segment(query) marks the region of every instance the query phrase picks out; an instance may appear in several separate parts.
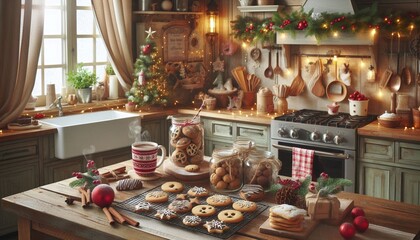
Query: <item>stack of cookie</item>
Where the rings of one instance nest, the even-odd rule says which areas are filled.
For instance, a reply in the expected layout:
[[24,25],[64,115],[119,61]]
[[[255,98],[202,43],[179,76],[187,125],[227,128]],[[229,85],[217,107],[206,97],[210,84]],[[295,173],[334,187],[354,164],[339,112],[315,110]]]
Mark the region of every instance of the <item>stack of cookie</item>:
[[203,160],[203,140],[202,142],[203,133],[201,127],[197,125],[187,125],[185,126],[173,126],[171,129],[170,139],[170,143],[171,159],[174,164],[178,166],[183,167],[190,164],[200,164]]
[[304,223],[304,218],[307,214],[307,211],[288,204],[282,204],[270,208],[270,213],[269,218],[270,226],[275,229],[280,230],[295,232],[303,232],[304,230],[303,221]]

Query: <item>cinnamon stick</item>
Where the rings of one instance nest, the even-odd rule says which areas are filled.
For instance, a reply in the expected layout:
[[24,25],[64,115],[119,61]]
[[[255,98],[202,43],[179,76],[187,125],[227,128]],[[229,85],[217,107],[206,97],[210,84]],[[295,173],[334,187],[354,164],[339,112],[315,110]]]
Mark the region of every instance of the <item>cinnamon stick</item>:
[[[115,173],[116,174],[121,174],[126,172],[126,167],[124,167],[126,166],[122,167],[106,172],[102,174],[101,173],[102,177],[107,178],[113,177]],[[111,173],[113,172],[114,174]]]
[[102,209],[106,216],[108,220],[109,224],[112,224],[110,225],[114,224],[115,221],[114,220],[111,214],[107,208],[106,207],[102,208]]
[[119,214],[125,219],[128,224],[134,226],[134,227],[138,227],[140,224],[139,222],[129,217],[128,216],[121,213]]
[[86,201],[86,197],[84,193],[83,195],[83,192],[80,191],[80,187],[79,190],[80,194],[81,192],[81,203],[83,208],[87,207]]
[[115,220],[121,224],[127,221],[121,216],[119,212],[112,207],[108,207],[108,210],[112,215],[115,219]]
[[87,207],[89,205],[90,201],[90,194],[87,193],[85,189],[81,187],[81,188],[78,189],[81,194],[82,206],[83,207]]
[[91,203],[91,189],[88,188],[86,192],[87,202],[87,203]]

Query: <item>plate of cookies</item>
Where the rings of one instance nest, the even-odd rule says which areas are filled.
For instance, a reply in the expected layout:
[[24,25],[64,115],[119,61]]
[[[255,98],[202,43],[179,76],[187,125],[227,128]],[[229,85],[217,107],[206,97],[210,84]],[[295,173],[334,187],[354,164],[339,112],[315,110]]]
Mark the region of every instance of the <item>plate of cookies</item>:
[[204,187],[185,185],[179,182],[174,181],[170,181],[124,201],[115,206],[159,221],[164,221],[177,227],[210,235],[224,239],[228,238],[251,221],[254,218],[268,208],[266,204],[244,200],[234,196],[212,193]]

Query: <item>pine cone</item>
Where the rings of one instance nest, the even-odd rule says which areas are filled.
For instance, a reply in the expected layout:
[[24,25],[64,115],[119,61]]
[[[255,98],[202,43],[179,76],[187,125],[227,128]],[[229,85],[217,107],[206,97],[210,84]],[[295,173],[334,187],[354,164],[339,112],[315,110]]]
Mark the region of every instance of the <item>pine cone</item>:
[[283,186],[282,188],[277,191],[275,198],[276,203],[279,204],[284,204],[295,205],[297,200],[298,200],[298,196],[296,190],[291,187]]

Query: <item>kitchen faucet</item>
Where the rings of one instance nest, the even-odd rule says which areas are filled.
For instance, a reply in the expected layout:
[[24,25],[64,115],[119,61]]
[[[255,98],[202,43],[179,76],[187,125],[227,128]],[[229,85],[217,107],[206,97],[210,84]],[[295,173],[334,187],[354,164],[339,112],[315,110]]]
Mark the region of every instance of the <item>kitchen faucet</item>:
[[63,110],[61,101],[62,97],[61,95],[60,97],[58,97],[51,105],[50,103],[49,109],[54,108],[52,107],[57,107],[58,109],[58,113],[60,117],[63,116]]

